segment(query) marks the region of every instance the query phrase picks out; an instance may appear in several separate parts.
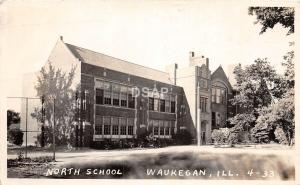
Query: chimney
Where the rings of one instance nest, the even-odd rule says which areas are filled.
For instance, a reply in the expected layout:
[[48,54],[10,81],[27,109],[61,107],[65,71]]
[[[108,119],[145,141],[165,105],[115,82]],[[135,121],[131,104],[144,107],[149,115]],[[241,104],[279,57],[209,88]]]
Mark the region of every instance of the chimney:
[[209,68],[209,58],[206,58],[206,66],[208,70]]
[[195,53],[192,51],[189,52],[189,57],[192,58],[195,56]]
[[170,78],[174,85],[176,85],[177,73],[178,65],[177,63],[173,63],[173,64],[166,65],[165,68],[167,70],[164,70],[168,73],[169,73]]

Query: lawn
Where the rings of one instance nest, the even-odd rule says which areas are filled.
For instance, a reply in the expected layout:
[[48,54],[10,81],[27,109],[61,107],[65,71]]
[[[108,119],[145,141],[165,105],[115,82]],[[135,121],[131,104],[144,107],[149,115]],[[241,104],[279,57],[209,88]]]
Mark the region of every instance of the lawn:
[[[274,180],[292,180],[295,178],[294,155],[294,150],[283,146],[259,145],[257,146],[240,146],[236,148],[215,148],[212,146],[203,146],[199,147],[193,146],[179,146],[154,149],[145,149],[101,151],[93,150],[86,152],[57,152],[57,162],[42,166],[38,171],[38,174],[29,176],[34,178],[38,177],[47,178],[112,178],[139,179],[149,179],[153,178],[158,179],[245,179],[261,180],[263,179]],[[18,172],[17,167],[9,168],[10,171]],[[18,171],[31,171],[28,165],[27,170],[23,168]]]

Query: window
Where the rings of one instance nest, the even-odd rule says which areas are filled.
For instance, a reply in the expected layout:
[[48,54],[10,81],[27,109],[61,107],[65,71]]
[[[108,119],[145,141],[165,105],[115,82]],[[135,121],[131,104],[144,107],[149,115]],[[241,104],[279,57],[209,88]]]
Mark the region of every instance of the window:
[[96,116],[95,127],[95,135],[102,135],[102,123],[103,119],[102,121],[103,117],[101,116]]
[[104,117],[103,121],[104,123],[104,135],[110,135],[111,131],[110,118],[111,117]]
[[96,104],[103,104],[103,90],[101,89],[96,89]]
[[159,134],[163,136],[164,134],[164,122],[160,120],[159,123],[159,128],[160,126],[159,133]]
[[96,80],[95,85],[95,87],[100,89],[104,89],[104,82],[99,80]]
[[104,104],[109,105],[111,105],[111,95],[110,91],[104,91]]
[[117,117],[113,117],[111,118],[112,130],[112,135],[118,135],[119,133],[119,118]]
[[112,91],[115,92],[120,92],[120,85],[116,84],[112,84]]
[[175,96],[172,95],[170,98],[171,104],[171,113],[175,113],[175,104],[176,106],[175,100]]
[[127,95],[125,93],[121,93],[120,95],[121,103],[122,108],[123,107],[127,107]]
[[170,135],[170,131],[171,123],[170,121],[165,121],[164,123],[165,131],[165,135]]
[[115,106],[119,106],[119,101],[120,103],[119,98],[119,93],[115,92],[113,92],[113,105]]
[[221,123],[221,117],[220,113],[216,113],[216,124],[218,127]]
[[221,103],[221,89],[216,89],[216,103]]
[[160,135],[163,136],[164,134],[164,127],[161,126],[160,129]]
[[165,127],[165,135],[170,135],[170,128],[169,127]]
[[206,79],[200,79],[199,83],[201,84],[199,84],[201,88],[203,88],[207,89],[208,87],[208,83]]
[[134,126],[130,125],[128,127],[128,135],[133,135],[133,127]]
[[131,108],[135,108],[135,99],[132,94],[128,94],[128,107]]
[[221,88],[212,88],[212,102],[226,104],[226,93],[225,89]]
[[159,131],[159,121],[157,120],[152,120],[153,126],[153,135],[158,135]]
[[216,88],[212,88],[212,102],[216,102]]
[[126,124],[125,126],[123,125],[121,126],[120,127],[120,135],[126,135]]
[[126,135],[126,126],[127,128],[126,124],[127,126],[126,119],[127,118],[122,117],[120,119],[119,117],[120,131],[120,135]]
[[200,106],[201,112],[207,112],[207,104],[208,98],[204,97],[200,97]]
[[153,133],[154,131],[154,135],[158,135],[159,126],[158,128],[158,126],[154,126],[153,129],[154,129]]
[[225,91],[223,88],[221,91],[221,100],[222,104],[226,104],[226,96]]
[[149,97],[149,110],[154,110],[154,98]]
[[171,112],[170,106],[171,107],[170,97],[171,96],[167,95],[165,97],[165,112],[169,112],[167,113]]
[[155,98],[154,101],[154,111],[158,111],[159,110],[158,107],[159,103],[159,99]]
[[165,112],[165,100],[162,100],[161,98],[160,103],[160,112]]
[[216,124],[216,113],[214,112],[212,112],[212,126],[215,126]]
[[104,125],[104,135],[110,135],[110,125]]
[[133,135],[134,133],[134,125],[133,127],[134,123],[134,119],[132,118],[128,118],[127,122],[128,120],[128,135]]
[[119,126],[117,125],[113,125],[112,130],[112,135],[118,135],[119,133]]

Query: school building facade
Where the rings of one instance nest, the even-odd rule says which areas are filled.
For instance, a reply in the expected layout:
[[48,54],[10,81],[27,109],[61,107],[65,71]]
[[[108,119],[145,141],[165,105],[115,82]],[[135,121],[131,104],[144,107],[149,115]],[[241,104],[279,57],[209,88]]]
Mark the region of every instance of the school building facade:
[[79,89],[80,107],[84,109],[77,118],[75,124],[83,125],[81,132],[83,136],[84,144],[88,146],[92,143],[109,139],[110,140],[133,139],[146,133],[154,137],[161,139],[172,139],[173,134],[185,130],[190,132],[195,141],[200,137],[201,146],[211,142],[211,133],[213,129],[226,126],[227,119],[235,114],[234,108],[228,100],[233,97],[233,89],[224,71],[221,66],[212,72],[209,67],[209,59],[203,56],[199,56],[193,52],[189,53],[189,66],[181,69],[177,64],[173,64],[166,66],[166,71],[160,71],[125,61],[64,42],[62,37],[60,37],[50,55],[48,61],[56,68],[69,72],[72,67],[76,67],[73,87]]

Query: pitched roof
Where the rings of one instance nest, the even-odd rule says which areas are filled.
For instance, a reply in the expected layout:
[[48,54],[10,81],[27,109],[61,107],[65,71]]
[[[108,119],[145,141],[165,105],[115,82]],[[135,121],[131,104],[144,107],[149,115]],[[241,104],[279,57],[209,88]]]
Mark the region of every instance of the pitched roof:
[[223,69],[222,66],[220,66],[212,73],[211,78],[212,80],[216,79],[220,79],[231,89],[233,89],[231,83],[230,83],[228,78]]
[[118,71],[132,75],[155,80],[166,83],[171,84],[171,81],[168,73],[147,67],[129,62],[116,58],[100,53],[87,49],[65,43],[66,45],[74,55],[77,58],[82,62],[102,67],[113,70]]

